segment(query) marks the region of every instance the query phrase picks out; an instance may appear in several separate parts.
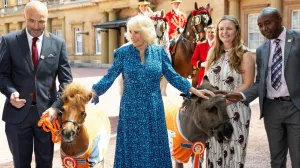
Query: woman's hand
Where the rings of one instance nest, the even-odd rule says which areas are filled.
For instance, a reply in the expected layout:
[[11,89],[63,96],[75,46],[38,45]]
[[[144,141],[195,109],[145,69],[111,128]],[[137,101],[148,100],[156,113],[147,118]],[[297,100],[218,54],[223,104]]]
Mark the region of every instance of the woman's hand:
[[212,96],[212,97],[216,95],[211,91],[205,89],[201,90],[198,90],[193,87],[191,89],[190,87],[190,92],[191,92],[199,97],[206,99],[210,99],[209,98],[208,96]]
[[90,102],[95,105],[99,103],[99,98],[100,97],[97,96],[93,97],[92,101]]

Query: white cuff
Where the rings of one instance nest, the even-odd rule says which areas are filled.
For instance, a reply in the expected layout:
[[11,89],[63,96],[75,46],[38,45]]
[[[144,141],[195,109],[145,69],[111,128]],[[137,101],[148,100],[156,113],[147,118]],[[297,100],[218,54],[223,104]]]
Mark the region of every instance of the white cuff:
[[240,92],[241,96],[242,94],[243,99],[240,101],[246,101],[246,97],[243,92]]

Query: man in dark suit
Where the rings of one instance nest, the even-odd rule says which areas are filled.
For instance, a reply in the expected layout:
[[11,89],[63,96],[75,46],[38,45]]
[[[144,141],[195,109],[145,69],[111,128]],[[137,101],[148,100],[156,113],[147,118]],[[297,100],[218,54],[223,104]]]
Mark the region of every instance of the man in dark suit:
[[227,99],[231,101],[238,101],[243,100],[248,103],[249,103],[259,96],[260,109],[261,113],[260,118],[264,117],[264,122],[266,131],[268,138],[271,157],[271,164],[272,168],[282,168],[286,167],[287,153],[289,149],[293,168],[300,168],[300,78],[298,73],[300,72],[300,31],[290,30],[282,26],[282,19],[278,10],[274,8],[268,7],[262,10],[258,17],[258,24],[260,31],[268,40],[258,48],[256,52],[257,56],[257,74],[256,81],[252,87],[240,93],[231,93],[227,95]]
[[[55,120],[59,111],[63,103],[60,98],[60,94],[65,85],[72,82],[71,70],[68,62],[66,48],[64,41],[47,32],[45,26],[47,22],[48,12],[47,7],[42,3],[38,1],[31,1],[25,6],[24,15],[26,26],[25,30],[13,32],[3,36],[0,45],[0,91],[7,97],[4,107],[2,120],[5,121],[5,129],[9,146],[13,157],[15,168],[25,168],[30,167],[33,149],[35,154],[36,167],[41,168],[48,168],[52,167],[53,153],[54,146],[51,140],[51,134],[38,127],[37,124],[41,116],[48,113],[51,121]],[[56,76],[59,82],[59,89],[57,92],[56,83]]]

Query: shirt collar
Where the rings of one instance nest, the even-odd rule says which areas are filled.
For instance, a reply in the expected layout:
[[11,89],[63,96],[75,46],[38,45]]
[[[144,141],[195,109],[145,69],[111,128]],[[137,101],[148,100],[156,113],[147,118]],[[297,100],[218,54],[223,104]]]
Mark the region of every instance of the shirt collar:
[[[27,28],[26,27],[26,32],[28,40],[31,44],[32,40],[34,37],[30,35]],[[38,41],[42,41],[43,39],[44,32],[38,37]]]
[[207,40],[209,44],[210,47],[215,40],[214,39],[212,40],[207,39]]
[[276,38],[271,40],[272,45],[276,39],[281,39],[279,40],[284,42],[286,38],[286,29],[287,28],[283,27],[283,30],[280,35]]

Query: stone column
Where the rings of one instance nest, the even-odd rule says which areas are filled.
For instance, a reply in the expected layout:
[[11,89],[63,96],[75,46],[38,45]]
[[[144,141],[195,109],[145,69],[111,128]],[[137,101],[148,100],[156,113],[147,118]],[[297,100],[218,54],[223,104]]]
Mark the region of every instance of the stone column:
[[[113,63],[113,56],[114,50],[118,48],[118,42],[117,33],[118,33],[116,29],[109,29],[109,44],[108,48],[109,46],[108,55],[108,63],[111,64]],[[116,12],[115,10],[110,10],[109,13],[109,21],[113,21],[116,20],[117,17]]]
[[27,4],[29,1],[30,0],[22,0],[22,4]]
[[240,13],[240,0],[229,0],[229,15],[235,16],[239,21]]
[[65,17],[59,17],[58,19],[62,20],[61,21],[61,23],[62,27],[61,25],[62,37],[65,41],[66,40],[65,35],[66,35],[65,30],[66,32],[65,23]]
[[0,0],[0,9],[3,9],[4,7],[4,1],[2,0]]
[[[108,30],[104,30],[102,31],[101,32],[101,63],[107,64],[109,59],[107,58],[109,57],[108,50]],[[100,21],[102,22],[107,22],[108,20],[107,12],[103,12],[102,14],[103,16],[103,20]]]
[[52,19],[48,18],[46,28],[47,31],[52,33]]
[[3,27],[3,34],[8,34],[9,32],[9,24],[7,23],[5,23]]
[[270,6],[277,9],[281,14],[282,12],[282,1],[284,0],[270,0]]
[[18,6],[17,5],[18,0],[8,0],[8,7]]
[[121,46],[126,43],[125,38],[125,27],[121,27],[120,41],[120,46]]
[[22,22],[17,22],[16,25],[16,30],[22,30]]

